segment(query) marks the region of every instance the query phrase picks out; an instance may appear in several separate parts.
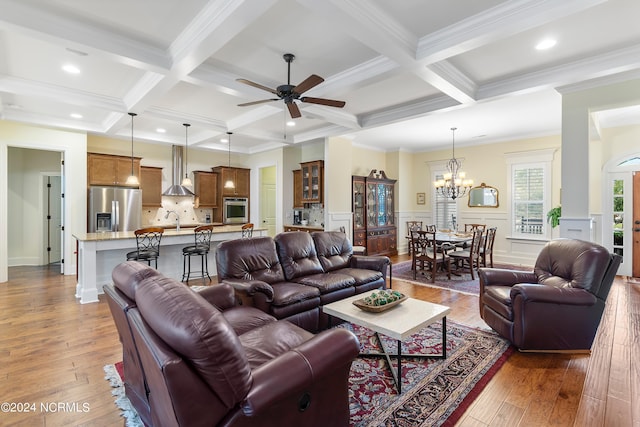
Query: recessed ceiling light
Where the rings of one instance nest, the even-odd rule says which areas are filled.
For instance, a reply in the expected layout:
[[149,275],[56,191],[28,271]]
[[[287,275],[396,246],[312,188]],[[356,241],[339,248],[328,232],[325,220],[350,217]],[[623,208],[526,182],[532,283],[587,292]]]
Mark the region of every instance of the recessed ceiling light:
[[545,50],[549,49],[553,47],[557,44],[557,40],[548,38],[543,40],[538,43],[535,47],[538,50]]
[[158,133],[166,133],[166,129],[162,128],[157,128],[156,131]]
[[77,119],[81,119],[84,117],[81,114],[77,113],[72,113],[71,112],[70,117]]
[[289,121],[285,124],[290,127],[294,127],[296,125],[294,121]]
[[61,68],[66,72],[72,74],[78,74],[80,73],[80,69],[74,65],[70,64],[66,64]]

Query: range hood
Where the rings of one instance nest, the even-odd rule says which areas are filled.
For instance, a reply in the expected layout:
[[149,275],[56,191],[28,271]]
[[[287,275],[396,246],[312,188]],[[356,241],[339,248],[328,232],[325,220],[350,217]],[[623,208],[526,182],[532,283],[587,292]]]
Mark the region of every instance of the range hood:
[[172,184],[163,194],[163,196],[195,196],[195,194],[187,187],[180,185],[181,180],[183,176],[183,146],[172,145]]

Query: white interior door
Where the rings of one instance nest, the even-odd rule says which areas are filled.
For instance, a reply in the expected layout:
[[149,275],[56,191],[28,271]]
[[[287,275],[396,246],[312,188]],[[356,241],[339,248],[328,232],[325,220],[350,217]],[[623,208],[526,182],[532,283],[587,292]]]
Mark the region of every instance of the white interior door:
[[48,253],[47,260],[47,264],[58,263],[62,260],[62,201],[61,176],[47,176],[47,198],[48,202],[47,211],[47,239],[46,246]]

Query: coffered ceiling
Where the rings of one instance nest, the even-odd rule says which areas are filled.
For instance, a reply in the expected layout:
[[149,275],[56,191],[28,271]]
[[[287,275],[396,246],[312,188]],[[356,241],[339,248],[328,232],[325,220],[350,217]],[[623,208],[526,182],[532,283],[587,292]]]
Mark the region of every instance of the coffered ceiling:
[[[556,134],[560,131],[561,97],[555,88],[595,79],[620,79],[620,75],[640,77],[640,2],[636,0],[397,0],[137,0],[0,0],[0,117],[7,120],[86,131],[121,138],[130,138],[129,111],[136,112],[135,138],[173,144],[184,144],[184,122],[190,122],[189,145],[218,150],[228,149],[219,139],[228,131],[234,132],[232,151],[253,153],[330,136],[345,136],[360,144],[382,150],[425,151],[450,145],[452,125],[458,128],[456,142],[463,145]],[[242,107],[238,104],[275,97],[272,93],[236,81],[241,77],[273,89],[288,81],[284,53],[293,53],[291,84],[296,85],[314,73],[326,79],[303,95],[346,101],[344,109],[297,102],[302,115],[288,128],[289,114],[282,100]],[[626,108],[602,115],[602,126],[640,122],[639,110]],[[534,46],[547,37],[558,41],[552,49],[539,51]],[[74,74],[63,71],[65,65],[75,65],[79,72]]]

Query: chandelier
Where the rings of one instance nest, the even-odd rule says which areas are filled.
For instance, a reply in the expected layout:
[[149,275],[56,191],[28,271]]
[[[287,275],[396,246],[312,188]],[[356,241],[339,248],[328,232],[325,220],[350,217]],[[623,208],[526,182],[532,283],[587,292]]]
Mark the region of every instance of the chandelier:
[[443,178],[434,182],[436,192],[447,198],[455,199],[464,196],[468,190],[472,187],[474,181],[465,179],[466,176],[465,172],[461,171],[461,162],[455,158],[455,133],[456,127],[452,127],[452,158],[448,161],[447,166],[448,172],[444,174]]

